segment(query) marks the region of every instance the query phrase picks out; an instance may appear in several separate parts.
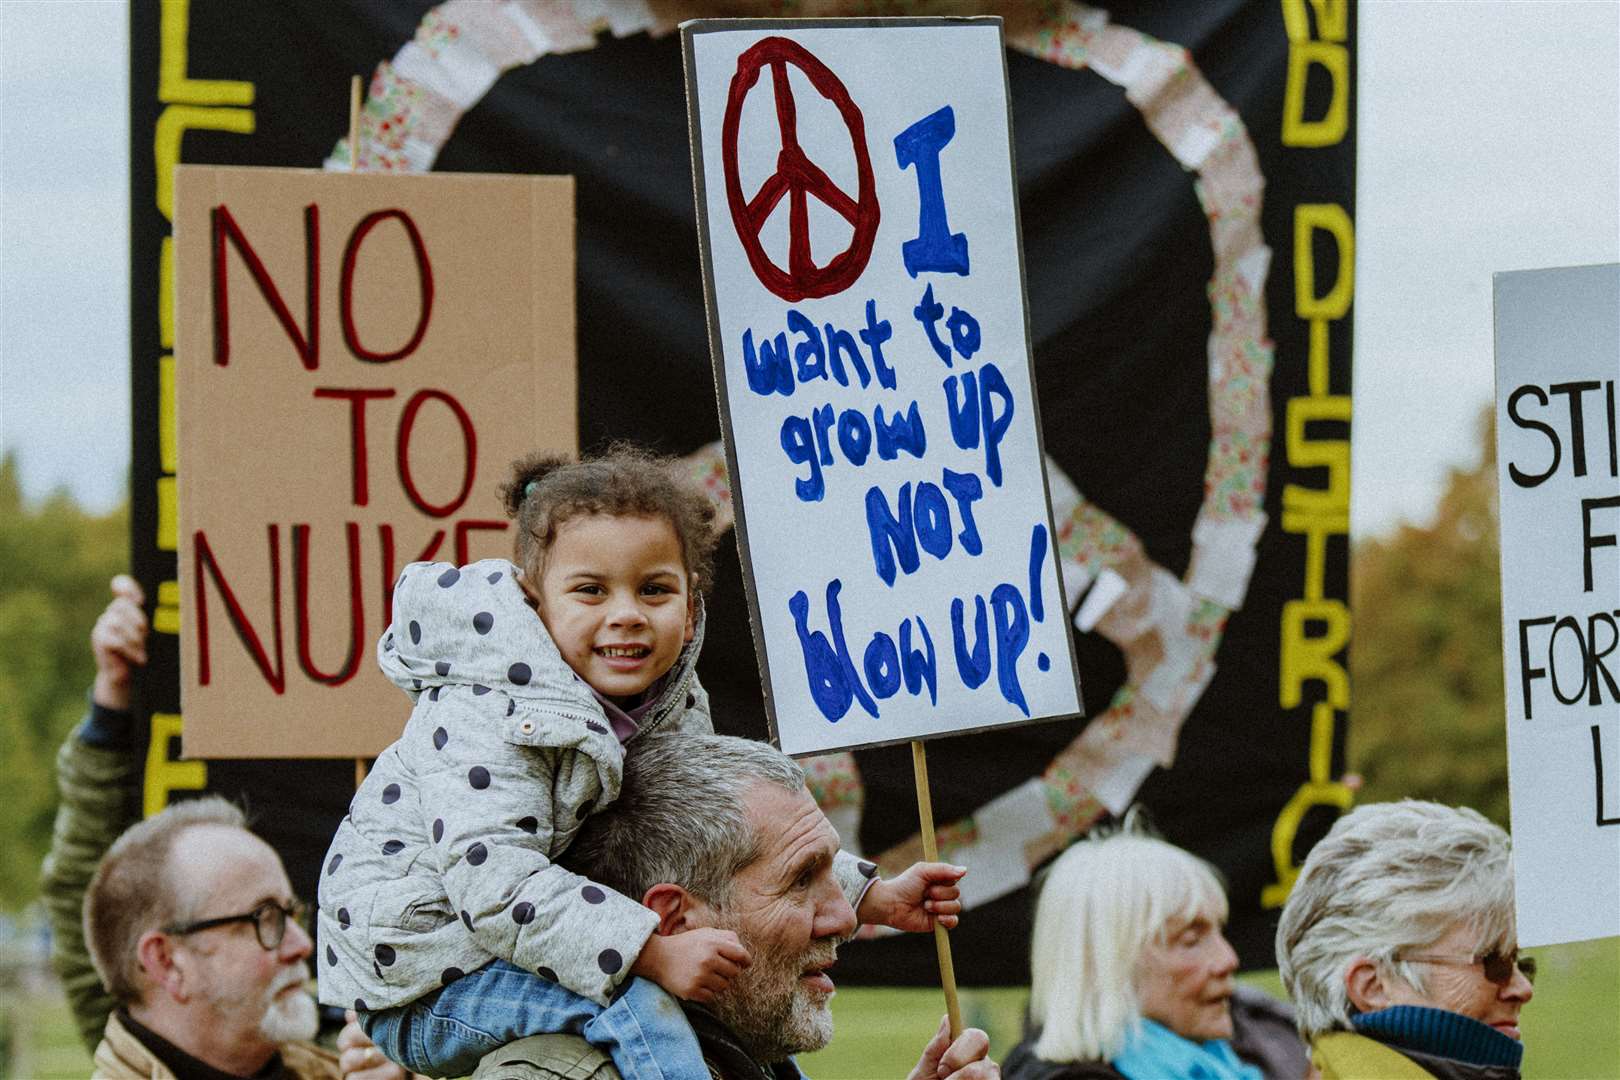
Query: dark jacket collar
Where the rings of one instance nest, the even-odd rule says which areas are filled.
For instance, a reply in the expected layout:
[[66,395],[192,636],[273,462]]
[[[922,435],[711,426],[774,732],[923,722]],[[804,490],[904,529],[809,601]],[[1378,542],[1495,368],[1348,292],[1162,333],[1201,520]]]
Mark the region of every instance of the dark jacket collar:
[[174,1074],[177,1080],[275,1080],[292,1076],[284,1068],[280,1053],[274,1054],[264,1067],[247,1078],[220,1070],[193,1056],[136,1020],[125,1009],[119,1008],[118,1020],[133,1037]]
[[1484,1023],[1448,1010],[1418,1006],[1402,1005],[1352,1017],[1352,1025],[1356,1031],[1398,1049],[1479,1067],[1518,1070],[1525,1050],[1521,1043]]
[[768,1064],[758,1062],[743,1048],[732,1033],[710,1011],[690,1003],[682,1003],[684,1012],[697,1037],[704,1060],[719,1080],[804,1080],[803,1075],[791,1058],[784,1061]]

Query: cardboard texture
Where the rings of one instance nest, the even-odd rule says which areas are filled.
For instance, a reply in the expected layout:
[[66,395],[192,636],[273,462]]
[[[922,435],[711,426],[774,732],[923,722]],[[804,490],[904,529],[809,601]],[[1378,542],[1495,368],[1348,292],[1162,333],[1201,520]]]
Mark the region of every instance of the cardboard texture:
[[1518,939],[1524,947],[1620,936],[1620,664],[1616,663],[1620,624],[1620,454],[1616,413],[1620,390],[1620,264],[1499,273],[1494,278],[1494,310],[1505,700]]
[[570,177],[348,175],[309,170],[184,166],[177,169],[174,221],[182,695],[184,755],[211,758],[372,756],[398,736],[410,702],[378,673],[373,650],[389,619],[392,587],[404,565],[421,558],[460,562],[511,553],[510,534],[496,492],[512,459],[540,447],[573,452],[577,443],[574,301],[574,184]]
[[1031,361],[1001,23],[995,20],[695,21],[682,27],[713,359],[747,584],[774,739],[792,754],[871,746],[1079,715],[1081,703],[1047,489]]

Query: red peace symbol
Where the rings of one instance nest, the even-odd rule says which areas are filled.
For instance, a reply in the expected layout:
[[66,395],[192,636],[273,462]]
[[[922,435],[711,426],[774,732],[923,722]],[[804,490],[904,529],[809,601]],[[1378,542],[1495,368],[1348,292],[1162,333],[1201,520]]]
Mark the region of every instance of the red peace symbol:
[[[751,267],[764,287],[788,302],[840,293],[858,278],[868,262],[881,215],[865,136],[863,116],[836,75],[800,44],[782,37],[768,37],[756,43],[739,57],[737,70],[731,82],[724,121],[722,148],[727,196],[731,215]],[[855,156],[859,186],[857,198],[852,200],[803,151],[797,142],[795,102],[788,81],[788,63],[798,68],[818,92],[837,107],[849,132]],[[776,171],[750,199],[744,196],[738,169],[737,145],[742,105],[766,64],[770,65],[781,144]],[[848,248],[821,267],[815,266],[811,255],[807,198],[812,195],[852,224],[853,234]],[[775,266],[759,242],[762,226],[785,194],[790,198],[788,269]]]

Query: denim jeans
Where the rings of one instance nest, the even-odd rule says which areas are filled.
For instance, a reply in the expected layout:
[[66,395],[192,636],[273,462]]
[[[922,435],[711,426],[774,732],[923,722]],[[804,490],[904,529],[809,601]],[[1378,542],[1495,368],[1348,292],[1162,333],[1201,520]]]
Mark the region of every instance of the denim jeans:
[[653,981],[631,978],[606,1008],[504,960],[496,960],[405,1006],[361,1015],[362,1027],[383,1053],[410,1070],[430,1076],[463,1076],[475,1070],[482,1056],[515,1039],[537,1034],[571,1032],[608,1053],[625,1080],[710,1080],[695,1036],[678,1003]]

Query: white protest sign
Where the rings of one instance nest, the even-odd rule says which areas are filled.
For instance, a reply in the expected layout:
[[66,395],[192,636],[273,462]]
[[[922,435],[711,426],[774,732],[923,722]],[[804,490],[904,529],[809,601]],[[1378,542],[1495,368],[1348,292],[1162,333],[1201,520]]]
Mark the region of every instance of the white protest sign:
[[1620,447],[1617,443],[1617,384],[1620,380],[1620,264],[1496,274],[1494,284],[1504,663],[1519,942],[1531,946],[1620,935],[1620,545]]
[[1072,643],[1059,577],[1032,379],[1000,20],[895,19],[830,21],[699,21],[682,26],[711,342],[745,570],[773,732],[783,750],[796,754],[889,743],[1079,714],[1081,707]]

